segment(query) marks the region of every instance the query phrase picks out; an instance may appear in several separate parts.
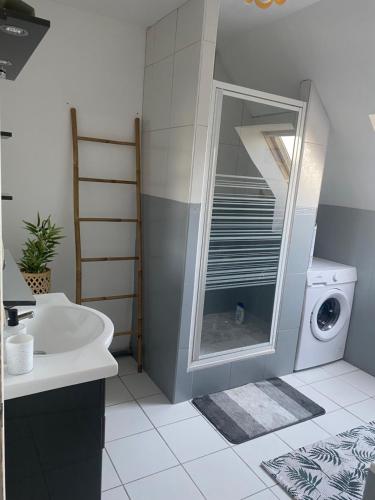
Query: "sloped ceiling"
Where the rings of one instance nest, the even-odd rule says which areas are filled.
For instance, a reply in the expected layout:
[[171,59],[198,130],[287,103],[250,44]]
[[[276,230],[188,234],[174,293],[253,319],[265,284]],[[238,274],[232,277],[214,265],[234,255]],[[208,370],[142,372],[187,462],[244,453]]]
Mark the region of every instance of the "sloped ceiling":
[[[186,0],[71,0],[54,0],[64,4],[93,12],[125,21],[133,22],[144,27],[149,26],[173,10],[186,2]],[[289,15],[319,0],[289,0],[281,7],[276,5],[266,11],[260,9],[252,5],[245,4],[243,0],[221,0],[221,7],[226,21],[225,26],[229,33],[234,30],[248,30],[255,26],[263,24],[280,18]]]
[[375,0],[322,0],[313,5],[287,17],[234,36],[229,44],[226,40],[226,34],[220,29],[219,36],[219,51],[220,61],[233,83],[295,98],[299,98],[299,81],[312,78],[324,103],[331,122],[331,132],[321,202],[336,205],[375,210],[375,134],[369,119],[369,113],[375,113],[375,66],[374,61],[375,31],[373,26],[375,17]]
[[229,39],[233,36],[237,36],[245,33],[252,29],[286,17],[299,11],[319,1],[320,0],[287,0],[286,3],[280,6],[275,4],[266,10],[261,9],[252,4],[247,4],[242,0],[221,0],[221,10],[220,33],[222,39]]

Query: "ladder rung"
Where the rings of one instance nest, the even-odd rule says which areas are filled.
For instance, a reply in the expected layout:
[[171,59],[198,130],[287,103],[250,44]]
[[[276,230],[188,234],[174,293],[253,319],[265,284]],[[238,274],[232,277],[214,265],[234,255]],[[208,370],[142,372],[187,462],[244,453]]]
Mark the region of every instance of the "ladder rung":
[[101,183],[122,184],[126,184],[135,185],[138,183],[135,181],[125,180],[113,179],[97,178],[83,177],[79,177],[79,181],[86,182]]
[[127,332],[116,332],[114,333],[114,337],[126,336],[130,336],[133,335],[133,332],[131,331]]
[[99,138],[84,136],[77,136],[77,139],[81,141],[102,143],[118,145],[129,146],[136,146],[136,143],[132,141],[123,141],[108,139],[103,138]]
[[79,218],[79,221],[82,222],[129,222],[134,223],[138,222],[138,219],[133,219],[113,218],[102,218],[96,217],[98,218],[93,217],[95,218]]
[[128,299],[137,297],[137,294],[124,294],[124,295],[104,296],[98,297],[94,297],[82,298],[81,301],[86,303],[89,302],[108,301],[113,300]]
[[101,257],[83,258],[82,257],[81,262],[105,262],[124,261],[139,260],[139,257],[136,256],[132,257],[128,256],[130,257]]

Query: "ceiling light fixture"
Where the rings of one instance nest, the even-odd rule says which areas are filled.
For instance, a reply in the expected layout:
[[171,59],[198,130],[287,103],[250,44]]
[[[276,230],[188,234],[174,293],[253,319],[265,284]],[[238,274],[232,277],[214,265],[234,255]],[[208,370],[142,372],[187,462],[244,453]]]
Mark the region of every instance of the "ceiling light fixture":
[[0,25],[0,30],[7,34],[14,36],[21,37],[25,37],[29,35],[29,32],[25,29],[17,26],[9,25]]
[[[281,5],[285,3],[287,1],[285,0],[255,0],[255,3],[259,8],[263,9],[267,9],[274,3],[278,5]],[[249,4],[253,3],[254,0],[245,0],[243,1],[247,4]]]

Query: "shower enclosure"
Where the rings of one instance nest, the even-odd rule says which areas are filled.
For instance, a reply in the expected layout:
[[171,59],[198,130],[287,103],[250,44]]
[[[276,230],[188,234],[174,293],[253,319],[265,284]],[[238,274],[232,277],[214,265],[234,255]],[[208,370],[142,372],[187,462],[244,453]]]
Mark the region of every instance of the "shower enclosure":
[[290,232],[299,168],[305,106],[303,102],[214,81],[213,102],[210,130],[209,151],[204,183],[206,187],[205,202],[202,208],[196,274],[196,288],[190,347],[190,369],[216,363],[274,352]]

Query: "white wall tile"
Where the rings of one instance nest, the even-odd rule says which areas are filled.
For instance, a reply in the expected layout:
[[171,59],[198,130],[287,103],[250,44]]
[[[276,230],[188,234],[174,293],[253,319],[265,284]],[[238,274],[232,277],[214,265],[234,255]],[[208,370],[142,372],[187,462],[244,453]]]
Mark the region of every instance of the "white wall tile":
[[207,151],[208,127],[201,126],[197,126],[195,131],[194,152],[193,166],[190,199],[190,203],[198,204],[202,203],[205,182],[204,178],[205,174],[206,158]]
[[181,7],[178,10],[177,29],[175,50],[177,51],[195,42],[202,40],[203,31],[204,9],[204,0],[190,0]]
[[209,112],[211,104],[211,99],[212,85],[214,73],[215,53],[215,44],[208,42],[202,42],[201,51],[201,58],[199,76],[198,103],[197,115],[196,120],[198,125],[208,125],[209,117]]
[[161,130],[159,131],[147,132],[143,134],[143,153],[142,188],[142,192],[151,196],[164,197],[165,195],[165,186],[167,177],[168,163],[168,156],[170,141],[170,130]]
[[166,198],[171,199],[185,203],[189,203],[190,188],[192,169],[193,146],[194,138],[194,127],[192,126],[174,128],[170,130],[170,145],[166,183],[165,190],[165,194]]
[[323,174],[325,165],[326,153],[326,147],[321,145],[305,142],[302,154],[301,172],[297,200],[297,206],[300,208],[315,208],[318,206],[319,202]]
[[143,131],[151,130],[151,121],[153,109],[154,90],[153,85],[153,66],[151,65],[145,68],[144,79],[143,102],[143,108],[142,125]]
[[171,98],[173,74],[173,56],[147,67],[145,71],[144,94],[144,104],[143,113],[144,117],[143,126],[143,130],[155,130],[168,128],[170,124]]
[[313,83],[309,81],[304,81],[301,85],[301,94],[303,99],[309,102],[307,112],[306,120],[305,141],[321,145],[327,147],[330,128],[330,123],[322,102],[316,89]]
[[154,27],[155,35],[154,34],[153,64],[167,57],[172,55],[174,52],[176,34],[177,16],[177,9],[165,17],[158,22]]
[[156,27],[152,26],[147,29],[146,34],[146,54],[145,65],[148,66],[154,62],[154,54],[153,54],[155,42],[155,28]]
[[193,125],[195,120],[196,114],[199,74],[200,61],[201,43],[196,43],[176,53],[174,61],[173,92],[172,101],[171,126],[173,127],[189,125]]
[[203,38],[204,40],[216,43],[217,37],[218,25],[220,9],[220,0],[205,0],[205,13],[204,17]]

